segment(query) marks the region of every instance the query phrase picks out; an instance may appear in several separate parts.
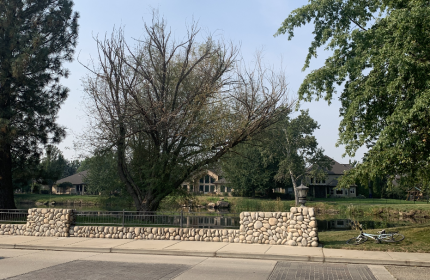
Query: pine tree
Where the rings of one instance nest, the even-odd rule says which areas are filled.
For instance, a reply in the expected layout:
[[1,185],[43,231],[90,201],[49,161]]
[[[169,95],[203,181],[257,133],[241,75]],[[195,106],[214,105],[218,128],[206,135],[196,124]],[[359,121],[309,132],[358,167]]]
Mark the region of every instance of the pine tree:
[[57,113],[68,94],[68,89],[60,85],[60,77],[68,77],[68,70],[62,67],[62,61],[72,61],[77,40],[78,26],[77,22],[79,15],[72,11],[73,1],[69,0],[0,0],[0,209],[15,208],[13,196],[12,169],[22,164],[27,164],[39,158],[41,151],[41,146],[51,143],[58,143],[65,135],[64,128],[55,123]]

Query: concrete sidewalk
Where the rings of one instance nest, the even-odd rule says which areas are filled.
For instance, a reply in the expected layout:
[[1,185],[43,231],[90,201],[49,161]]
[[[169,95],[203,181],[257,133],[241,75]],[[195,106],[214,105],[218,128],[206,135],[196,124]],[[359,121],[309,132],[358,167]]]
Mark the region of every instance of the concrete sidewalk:
[[188,256],[211,257],[289,261],[303,261],[337,263],[362,264],[418,266],[430,267],[430,254],[424,253],[407,253],[351,250],[331,249],[322,248],[270,245],[206,242],[162,240],[141,240],[119,239],[66,238],[14,236],[2,235],[0,239],[0,249],[18,249],[86,252],[135,254],[169,255]]

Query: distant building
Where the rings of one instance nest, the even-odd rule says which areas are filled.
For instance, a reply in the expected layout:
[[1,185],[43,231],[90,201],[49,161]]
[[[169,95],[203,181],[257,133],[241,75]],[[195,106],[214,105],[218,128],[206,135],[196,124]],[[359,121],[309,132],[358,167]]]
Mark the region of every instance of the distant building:
[[[52,193],[55,194],[79,194],[83,195],[85,192],[85,187],[86,183],[84,181],[87,174],[88,170],[86,170],[75,174],[61,179],[57,181],[55,185],[52,188]],[[60,183],[68,182],[72,184],[72,186],[66,187],[59,187]]]
[[217,193],[219,194],[232,192],[232,190],[229,186],[230,183],[224,178],[221,176],[222,172],[218,170],[213,169],[209,169],[203,172],[202,172],[197,175],[191,177],[191,179],[183,183],[182,187],[190,192],[199,193]]
[[344,172],[349,170],[353,168],[350,164],[341,164],[333,160],[334,163],[331,169],[326,171],[326,179],[307,178],[309,184],[309,188],[308,195],[316,198],[337,197],[356,197],[356,186],[352,185],[349,189],[335,189],[338,183],[338,179],[343,176]]

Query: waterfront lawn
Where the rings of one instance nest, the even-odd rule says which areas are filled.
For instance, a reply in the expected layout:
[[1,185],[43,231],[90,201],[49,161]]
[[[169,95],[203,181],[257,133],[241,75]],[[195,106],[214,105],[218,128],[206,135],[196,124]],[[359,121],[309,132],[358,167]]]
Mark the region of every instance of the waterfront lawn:
[[[401,212],[418,211],[420,216],[430,216],[430,204],[422,202],[413,204],[413,201],[401,201],[401,203],[397,200],[374,199],[340,198],[338,199],[331,198],[327,199],[320,199],[306,202],[306,206],[310,207],[314,207],[323,213],[343,213],[363,215],[397,215]],[[230,211],[237,213],[244,211],[261,211],[265,212],[278,211],[289,211],[290,207],[295,205],[293,200],[284,200],[240,197],[224,197],[224,201],[230,202]],[[196,197],[198,204],[206,206],[208,203],[217,201],[221,198],[217,196],[210,196],[200,195]]]
[[[430,224],[424,224],[422,225],[417,225],[393,228],[386,229],[387,231],[397,231],[405,236],[405,240],[395,243],[387,243],[383,242],[380,244],[375,243],[374,240],[368,239],[368,241],[363,244],[357,245],[351,245],[345,243],[350,238],[358,236],[359,232],[358,230],[338,231],[331,231],[319,232],[319,240],[324,248],[343,249],[356,250],[377,251],[400,252],[409,252],[430,253],[430,240],[428,231]],[[375,234],[382,229],[374,229],[372,230],[365,230],[366,233]]]
[[311,201],[312,202],[320,202],[340,204],[361,204],[384,205],[400,205],[398,204],[405,205],[430,205],[430,204],[427,200],[413,201],[409,201],[402,199],[396,199],[374,198],[365,198],[359,199],[361,198],[316,198]]
[[54,194],[53,195],[47,194],[14,194],[15,202],[22,204],[39,202],[42,203],[49,203],[55,201],[56,203],[63,204],[83,203],[88,204],[96,205],[100,203],[100,196],[96,195],[74,195],[58,194],[60,195]]

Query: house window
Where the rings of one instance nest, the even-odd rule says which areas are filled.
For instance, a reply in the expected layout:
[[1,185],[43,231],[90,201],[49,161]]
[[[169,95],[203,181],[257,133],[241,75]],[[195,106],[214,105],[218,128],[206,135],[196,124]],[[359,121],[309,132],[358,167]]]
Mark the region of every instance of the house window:
[[337,226],[344,226],[344,221],[342,220],[338,220],[337,222]]
[[207,175],[205,177],[205,183],[209,183],[210,181],[210,177],[211,176]]
[[200,184],[199,189],[202,193],[204,191],[204,187],[205,186],[201,185]]
[[215,181],[215,179],[211,177],[210,178],[210,183],[214,183]]
[[336,194],[343,194],[343,190],[341,188],[340,190],[336,190]]
[[200,180],[200,183],[204,183],[204,178],[200,178],[199,182]]
[[189,191],[192,192],[194,191],[194,186],[192,185],[189,186]]
[[225,192],[226,190],[225,191],[226,187],[225,186],[221,186],[221,192]]
[[209,192],[209,185],[205,185],[205,192]]
[[326,183],[325,178],[324,180],[323,178],[322,183]]
[[314,179],[312,177],[311,179],[311,183],[313,183]]
[[318,180],[317,178],[316,183],[319,184],[320,182],[319,178]]
[[334,194],[334,188],[331,188],[330,193],[333,194]]
[[183,185],[183,189],[186,190],[187,190],[187,185]]

